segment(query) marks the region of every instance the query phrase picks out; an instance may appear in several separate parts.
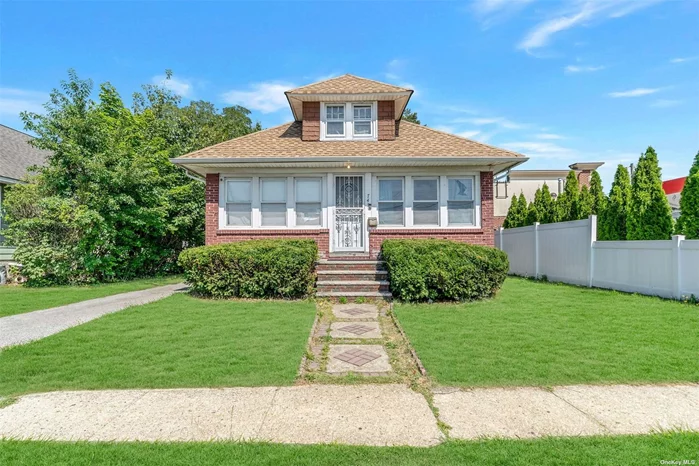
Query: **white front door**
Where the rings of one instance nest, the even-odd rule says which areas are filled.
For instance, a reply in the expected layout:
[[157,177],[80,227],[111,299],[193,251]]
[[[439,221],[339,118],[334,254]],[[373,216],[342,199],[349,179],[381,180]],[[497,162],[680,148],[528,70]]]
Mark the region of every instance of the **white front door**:
[[335,211],[333,225],[334,230],[333,241],[333,251],[364,251],[365,230],[364,207],[364,176],[360,175],[335,176]]

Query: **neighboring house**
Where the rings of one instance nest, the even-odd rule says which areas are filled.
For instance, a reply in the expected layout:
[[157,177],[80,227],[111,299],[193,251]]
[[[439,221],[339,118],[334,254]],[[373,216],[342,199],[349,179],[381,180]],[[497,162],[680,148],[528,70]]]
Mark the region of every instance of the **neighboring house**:
[[665,181],[661,184],[672,209],[672,214],[675,219],[679,218],[681,212],[680,205],[681,193],[685,183],[686,177],[682,177]]
[[527,160],[523,155],[401,120],[402,114],[412,94],[412,90],[350,75],[346,75],[286,91],[295,121],[237,138],[187,154],[172,161],[206,179],[206,245],[261,238],[310,238],[316,240],[322,258],[378,258],[382,241],[391,238],[438,238],[494,246],[493,196],[494,176]]
[[[6,187],[14,184],[21,183],[24,178],[28,173],[28,169],[34,165],[43,165],[50,152],[36,148],[29,143],[34,137],[0,124],[0,232],[5,225],[2,218],[2,204]],[[0,233],[0,245],[3,241],[3,237]]]
[[581,187],[585,185],[589,187],[591,173],[604,164],[603,162],[590,162],[586,163],[575,163],[569,166],[569,170],[512,170],[495,178],[495,190],[494,211],[496,226],[501,226],[506,216],[512,201],[512,196],[518,196],[522,192],[529,203],[533,201],[536,190],[546,184],[554,198],[563,192],[566,178],[570,170],[575,171]]

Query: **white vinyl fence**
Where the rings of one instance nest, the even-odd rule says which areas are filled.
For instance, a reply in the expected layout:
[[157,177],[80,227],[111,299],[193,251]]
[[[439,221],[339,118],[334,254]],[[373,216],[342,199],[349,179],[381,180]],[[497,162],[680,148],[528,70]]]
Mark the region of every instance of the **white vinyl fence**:
[[694,296],[699,297],[699,240],[685,240],[683,236],[673,236],[671,240],[649,241],[596,241],[597,220],[595,215],[583,220],[498,230],[495,240],[496,247],[508,253],[511,274],[538,278],[546,276],[548,280],[679,299]]

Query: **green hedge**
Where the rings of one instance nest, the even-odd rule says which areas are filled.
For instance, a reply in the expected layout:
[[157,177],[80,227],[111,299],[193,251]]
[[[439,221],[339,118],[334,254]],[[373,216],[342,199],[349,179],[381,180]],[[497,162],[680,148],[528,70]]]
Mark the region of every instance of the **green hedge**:
[[493,296],[501,286],[507,275],[509,268],[509,263],[506,253],[497,249],[444,240],[385,240],[382,245],[382,255],[389,273],[391,291],[396,298],[409,302],[431,300],[453,300],[458,301],[475,300]]
[[184,270],[185,277],[194,293],[204,296],[218,298],[240,297],[247,298],[299,298],[312,293],[315,279],[315,263],[318,253],[316,243],[312,240],[253,240],[241,242],[193,248],[184,251],[180,254],[178,263]]

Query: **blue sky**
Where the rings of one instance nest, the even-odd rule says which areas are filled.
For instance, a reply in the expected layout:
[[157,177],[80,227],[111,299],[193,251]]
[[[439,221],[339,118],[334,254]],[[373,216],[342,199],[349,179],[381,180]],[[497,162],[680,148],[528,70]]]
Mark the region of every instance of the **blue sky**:
[[477,0],[473,2],[265,2],[0,2],[0,123],[22,130],[19,110],[38,110],[71,66],[81,77],[114,84],[126,100],[143,83],[160,82],[165,69],[175,71],[169,85],[186,99],[206,99],[220,106],[236,103],[250,108],[265,128],[292,120],[283,90],[347,72],[416,89],[410,104],[424,124],[526,154],[532,158],[523,168],[561,168],[578,161],[606,161],[602,176],[608,189],[616,164],[634,162],[649,144],[658,150],[665,179],[685,175],[699,147],[699,0],[621,0]]

